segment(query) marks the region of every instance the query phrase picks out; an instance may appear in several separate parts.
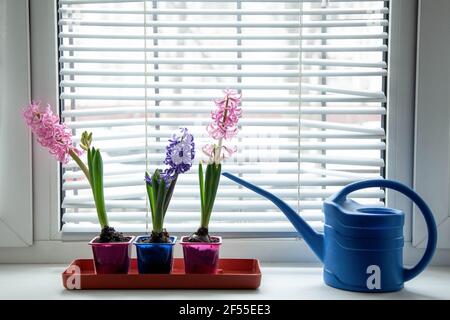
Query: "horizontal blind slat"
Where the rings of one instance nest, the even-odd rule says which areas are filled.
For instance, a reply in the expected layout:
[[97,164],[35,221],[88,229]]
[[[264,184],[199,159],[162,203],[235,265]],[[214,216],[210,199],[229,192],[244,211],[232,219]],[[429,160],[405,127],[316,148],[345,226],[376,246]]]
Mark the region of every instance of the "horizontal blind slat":
[[[239,201],[216,199],[214,207],[215,212],[221,213],[233,210],[237,207],[241,210],[250,212],[262,210],[278,210],[276,206],[269,201],[250,200],[246,200],[244,205]],[[183,200],[182,202],[178,201],[171,202],[170,207],[171,211],[185,212],[185,221],[191,218],[196,220],[199,218],[200,204],[198,200],[196,201]],[[107,210],[120,209],[142,210],[146,210],[146,200],[108,200],[105,202]],[[322,201],[313,201],[303,200],[297,208],[299,210],[320,210],[323,206]],[[70,204],[63,202],[62,207],[67,208],[75,207],[76,208],[86,208],[95,209],[95,205],[94,202],[88,202],[78,203],[73,206]],[[286,200],[285,202],[292,207],[296,206],[297,202],[296,200]],[[383,202],[375,202],[370,205],[377,206],[382,206]],[[93,211],[92,218],[93,220],[96,214]],[[284,215],[280,212],[277,214],[281,217]],[[179,221],[182,215],[178,215]],[[225,218],[220,221],[228,221]],[[193,211],[197,211],[194,213],[188,214]],[[258,220],[262,220],[260,215]],[[216,215],[214,219],[218,218]]]
[[[117,3],[122,3],[135,2],[139,3],[147,1],[152,1],[150,0],[59,0],[59,5],[84,4],[94,4]],[[255,3],[261,2],[263,3],[266,2],[295,3],[298,3],[298,0],[240,0],[241,2],[246,3],[257,2]],[[350,2],[348,3],[355,2],[382,2],[387,3],[391,0],[332,0],[335,2]],[[184,0],[187,2],[199,2],[203,3],[214,2],[230,2],[235,3],[236,0]],[[322,3],[323,0],[302,0],[302,2],[307,3]],[[170,2],[174,0],[156,0],[162,2]]]
[[[289,151],[302,150],[385,150],[385,143],[378,141],[368,141],[366,142],[352,142],[348,143],[340,142],[302,142],[299,147],[297,143],[293,142],[289,143],[274,144],[271,148],[271,152],[285,150]],[[152,145],[146,147],[145,144],[140,144],[120,146],[104,146],[100,147],[102,151],[109,153],[116,152],[139,151],[143,151],[147,150],[156,154],[158,151],[165,150],[166,143],[152,143]],[[241,149],[245,149],[246,153],[259,152],[259,148],[252,143],[244,144],[239,145]]]
[[[138,47],[112,47],[90,46],[60,45],[59,50],[61,51],[78,52],[84,51],[93,52],[280,52],[287,53],[298,52],[300,46],[276,46],[268,47],[246,46],[224,46],[202,47],[178,46],[173,46]],[[367,45],[351,46],[337,45],[306,45],[301,47],[302,52],[384,52],[388,50],[386,45],[371,46]]]
[[[115,82],[102,83],[67,81],[61,81],[61,87],[78,88],[132,88],[136,89],[143,88],[164,89],[162,88],[187,89],[220,89],[218,84],[206,84],[188,83],[184,82],[180,83],[160,82],[152,83],[131,83],[123,84]],[[302,89],[324,93],[336,93],[359,96],[380,98],[385,100],[385,93],[378,91],[354,90],[334,87],[326,85],[320,85],[302,84]],[[257,85],[237,83],[223,83],[222,86],[232,87],[236,89],[245,89],[284,90],[294,90],[298,88],[298,84],[266,85]],[[178,95],[186,99],[190,96]]]
[[[251,102],[298,102],[301,100],[303,102],[350,102],[385,102],[385,97],[359,97],[340,95],[303,95],[300,99],[297,95],[286,96],[282,95],[276,96],[247,96],[244,101]],[[214,99],[209,96],[202,96],[198,95],[194,96],[180,95],[153,95],[149,97],[142,95],[88,95],[64,93],[60,95],[61,99],[91,100],[114,100],[141,101],[145,100],[150,101],[210,101]]]
[[[146,27],[165,27],[184,28],[188,27],[207,28],[235,28],[239,27],[244,28],[313,28],[336,27],[359,27],[388,26],[388,21],[384,19],[373,19],[371,20],[330,20],[306,22],[300,23],[296,21],[288,22],[241,22],[237,21],[233,22],[223,21],[179,21],[175,22],[157,21],[149,21],[145,23]],[[58,23],[59,26],[67,25],[105,27],[139,27],[144,28],[144,22],[124,21],[96,21],[65,19],[60,19]]]
[[[331,130],[313,131],[303,131],[305,130],[299,132],[302,139],[380,139],[384,138],[384,131],[372,132],[343,132]],[[275,133],[271,132],[265,132],[264,134],[260,132],[250,131],[243,129],[239,135],[243,138],[252,138],[264,136],[265,138],[276,137],[280,139],[294,139],[298,137],[298,131],[294,132],[285,130],[279,130]],[[145,134],[133,132],[122,132],[119,134],[100,134],[96,136],[96,141],[105,141],[137,138],[144,137],[145,139]],[[173,132],[162,129],[147,135],[148,138],[162,138],[167,139],[172,136]],[[201,128],[202,133],[197,127],[190,131],[194,134],[203,134],[203,128]],[[78,143],[80,140],[80,135],[73,137],[73,142]]]
[[[356,114],[373,114],[382,115],[386,114],[386,109],[382,107],[308,107],[302,108],[299,112],[298,108],[288,107],[277,107],[275,113],[272,109],[266,108],[248,107],[244,110],[246,114],[282,114],[286,115],[291,114],[345,114],[349,115]],[[105,108],[81,110],[65,110],[62,114],[63,117],[83,117],[90,116],[113,115],[140,113],[144,112],[144,107],[127,107],[125,108]],[[193,113],[193,112],[184,107],[161,107],[151,107],[149,112],[162,113]],[[211,108],[207,107],[197,107],[195,114],[208,114],[211,112]],[[321,102],[325,100],[318,100]]]
[[[279,10],[237,9],[225,9],[217,10],[199,9],[195,10],[181,9],[163,9],[151,8],[147,9],[147,14],[150,15],[228,15],[308,15],[348,15],[355,14],[359,15],[364,14],[385,14],[389,13],[389,8],[385,7],[378,9],[329,9],[323,8],[316,10],[311,10],[305,9],[300,13],[298,9]],[[112,14],[143,15],[142,10],[112,9],[75,9],[67,7],[63,8],[59,8],[57,12],[64,14],[85,14],[89,13],[104,14]]]
[[[271,223],[260,222],[246,223],[224,222],[218,222],[213,220],[209,225],[210,232],[214,234],[223,232],[227,233],[230,232],[245,235],[245,233],[250,233],[253,235],[260,233],[279,233],[278,236],[284,233],[298,234],[290,222],[282,221],[275,221]],[[64,234],[74,234],[78,233],[83,234],[90,233],[97,234],[100,227],[98,224],[92,223],[68,223],[63,225],[62,230],[64,239]],[[120,232],[133,234],[137,234],[146,232],[146,225],[141,223],[124,223],[112,222],[110,225]],[[199,226],[197,222],[192,222],[188,223],[169,223],[165,224],[166,229],[171,230],[171,234],[176,233],[190,234],[193,230],[197,230]],[[318,231],[323,231],[323,222],[317,221],[312,221],[308,223],[312,228]]]
[[[148,59],[146,63],[150,65],[155,64],[168,64],[187,65],[191,64],[226,65],[235,65],[239,66],[248,65],[281,65],[285,66],[290,65],[299,65],[299,60],[290,58],[276,59],[195,59],[176,59],[166,58],[164,59],[158,58]],[[302,59],[302,65],[332,66],[347,67],[381,68],[386,68],[387,66],[385,62],[355,61],[350,61],[330,59]],[[99,58],[95,59],[91,58],[83,58],[61,57],[59,60],[60,63],[86,63],[109,64],[145,64],[145,60],[137,59],[123,59]]]
[[[258,221],[268,222],[273,221],[285,221],[285,216],[280,212],[248,212],[217,212],[214,216],[213,220],[226,222],[241,221],[251,222]],[[127,212],[121,213],[111,212],[109,219],[112,222],[127,222],[131,221],[145,223],[146,217],[146,212]],[[94,223],[97,222],[97,218],[96,213],[92,212],[87,213],[69,213],[64,216],[63,222],[68,223],[90,222]],[[183,218],[186,221],[194,221],[198,220],[199,213],[177,212],[171,212],[170,217],[168,214],[166,223],[175,223]],[[306,213],[301,216],[309,221],[322,221],[323,217],[317,213]]]
[[[333,178],[328,177],[324,178],[301,178],[302,186],[343,186],[347,184],[361,180],[361,178]],[[127,177],[129,178],[117,179],[105,179],[104,184],[105,188],[112,187],[135,186],[143,186],[143,177]],[[297,178],[292,176],[275,181],[264,178],[253,178],[253,181],[262,185],[268,185],[286,187],[297,186],[298,182]],[[63,190],[72,190],[89,189],[91,185],[86,181],[73,181],[67,182],[63,185]],[[197,177],[192,177],[188,176],[183,178],[183,182],[192,185],[197,181]],[[224,179],[220,184],[224,186],[233,185],[233,183]],[[180,180],[180,185],[184,185],[183,184]]]
[[[357,156],[350,157],[340,156],[333,156],[311,155],[310,154],[304,155],[299,158],[297,154],[281,154],[274,155],[267,152],[264,155],[260,154],[255,160],[260,159],[268,163],[283,163],[290,162],[325,164],[334,164],[358,166],[374,166],[381,167],[385,165],[383,159]],[[124,164],[131,163],[145,163],[146,158],[144,154],[136,154],[138,155],[117,156],[113,158],[102,159],[105,164],[113,164],[120,163]],[[148,158],[153,160],[157,159],[162,161],[164,155],[158,154],[149,154]],[[69,168],[78,167],[74,161],[70,161],[62,167]],[[251,159],[255,156],[250,154],[242,156],[245,159]]]
[[[158,33],[145,35],[141,34],[136,34],[129,32],[123,34],[111,33],[103,33],[61,32],[58,37],[65,39],[125,39],[129,40],[133,39],[142,40],[146,39],[151,40],[155,39],[156,40],[180,39],[187,40],[298,40],[298,35],[296,34],[256,34],[212,34],[198,33],[194,34],[190,33],[166,33],[162,34]],[[355,39],[362,39],[366,40],[371,39],[387,39],[389,35],[385,32],[373,33],[346,33],[328,32],[326,33],[306,33],[302,34],[302,39],[307,40],[334,40],[339,39],[344,40]]]
[[[360,125],[344,124],[336,122],[327,122],[312,120],[300,119],[302,120],[292,119],[245,119],[245,118],[240,121],[240,125],[245,126],[266,126],[270,127],[275,126],[280,126],[284,127],[289,126],[295,126],[300,125],[304,127],[324,129],[329,129],[379,134],[384,134],[384,130],[381,128],[371,128]],[[146,123],[149,125],[156,125],[177,126],[181,125],[190,126],[205,126],[209,124],[209,120],[198,118],[189,118],[150,118],[146,120],[143,118],[112,120],[84,121],[66,122],[70,128],[87,128],[104,127],[123,126],[142,125]]]
[[[303,189],[299,192],[297,188],[285,189],[268,188],[269,191],[280,197],[284,197],[287,199],[296,199],[299,194],[300,199],[317,198],[326,198],[332,195],[335,192],[322,189]],[[251,191],[243,189],[225,189],[220,190],[219,198],[239,198],[241,197],[256,198],[260,199],[260,197]],[[145,198],[147,195],[145,191],[135,191],[137,192],[117,193],[111,193],[105,194],[105,199],[110,200],[137,198]],[[384,198],[384,193],[382,190],[370,191],[365,190],[360,192],[355,192],[351,194],[351,198],[362,198],[366,199],[370,198],[379,199]],[[175,196],[182,198],[198,198],[198,193],[191,188],[181,186],[175,192]],[[92,195],[76,195],[74,196],[66,196],[64,199],[65,203],[70,203],[72,204],[93,201]]]
[[[248,77],[284,77],[282,78],[291,77],[298,78],[299,71],[267,71],[263,72],[251,71],[197,71],[194,70],[190,71],[157,71],[145,73],[146,72],[130,71],[117,71],[95,70],[78,70],[62,69],[59,75],[88,76],[110,76],[115,77],[122,76],[126,77],[129,76],[133,77],[144,76],[160,77],[164,76],[177,77]],[[306,71],[302,71],[302,78],[313,77],[342,77],[361,76],[370,77],[387,75],[387,71],[383,69],[381,70],[328,70]]]
[[[291,174],[310,173],[326,176],[358,178],[364,178],[364,173],[369,173],[372,175],[377,172],[377,168],[355,168],[351,171],[333,170],[328,169],[300,168],[296,167],[296,163],[279,163],[275,169],[271,163],[259,162],[257,167],[249,161],[249,164],[228,164],[227,170],[232,171],[237,174],[280,174],[287,173]],[[126,174],[135,174],[145,172],[145,169],[152,171],[156,170],[159,166],[155,164],[145,166],[137,163],[136,165],[120,168],[116,166],[106,167],[107,169],[105,176],[111,176],[115,177]],[[82,171],[68,171],[70,167],[66,165],[66,171],[62,178],[66,180],[84,178]],[[197,168],[192,168],[189,174],[195,174],[198,172]]]

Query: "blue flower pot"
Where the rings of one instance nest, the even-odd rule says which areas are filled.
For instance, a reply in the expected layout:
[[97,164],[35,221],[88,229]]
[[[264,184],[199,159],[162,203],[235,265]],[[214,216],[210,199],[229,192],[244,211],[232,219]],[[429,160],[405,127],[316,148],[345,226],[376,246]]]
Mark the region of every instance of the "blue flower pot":
[[140,242],[149,238],[149,236],[138,236],[134,242],[137,251],[138,271],[141,274],[153,274],[170,273],[172,268],[173,260],[173,247],[176,243],[177,237],[170,237],[171,243],[146,243]]

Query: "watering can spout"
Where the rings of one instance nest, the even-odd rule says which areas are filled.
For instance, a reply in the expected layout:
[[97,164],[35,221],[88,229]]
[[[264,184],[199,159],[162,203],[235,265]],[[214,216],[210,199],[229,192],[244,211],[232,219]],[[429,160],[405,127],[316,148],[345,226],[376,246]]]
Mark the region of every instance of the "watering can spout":
[[279,198],[271,193],[246,181],[231,174],[225,171],[222,175],[243,186],[253,191],[266,198],[275,204],[285,215],[319,259],[323,262],[323,255],[324,241],[323,234],[318,233],[311,228],[308,223],[299,216],[296,211],[292,209],[289,205]]

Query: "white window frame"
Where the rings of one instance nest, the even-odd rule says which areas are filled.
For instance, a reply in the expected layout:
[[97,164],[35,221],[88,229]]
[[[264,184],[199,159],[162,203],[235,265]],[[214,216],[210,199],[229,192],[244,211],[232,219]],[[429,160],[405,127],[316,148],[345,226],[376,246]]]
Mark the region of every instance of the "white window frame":
[[[413,187],[414,120],[416,45],[417,11],[417,0],[402,0],[390,2],[389,46],[387,97],[387,116],[386,131],[387,149],[386,178],[400,181],[409,186]],[[388,189],[386,193],[386,206],[400,209],[406,213],[404,233],[406,243],[412,241],[412,216],[413,206],[411,201],[398,193]]]
[[[446,0],[425,1],[421,0],[419,4],[418,50],[417,67],[416,110],[415,153],[415,161],[414,184],[416,189],[424,198],[433,210],[438,228],[438,248],[450,249],[450,107],[449,75],[450,71],[450,34],[441,31],[450,29],[450,21],[448,17],[450,10],[450,3]],[[426,227],[420,213],[415,209],[413,217],[413,246],[425,247],[427,236]],[[437,33],[441,37],[436,37]],[[447,41],[442,37],[447,37]]]
[[[26,105],[29,101],[31,96],[30,89],[29,32],[28,0],[18,0],[13,2],[0,0],[0,20],[8,34],[1,35],[0,48],[1,69],[0,80],[0,144],[1,148],[0,157],[0,185],[1,192],[0,197],[0,247],[22,247],[31,245],[33,241],[32,191],[32,179],[31,136],[28,130],[24,125],[19,113],[20,107]],[[4,8],[9,9],[5,13]]]
[[[413,152],[414,144],[412,132],[414,131],[414,91],[416,34],[417,0],[396,0],[391,2],[390,25],[389,82],[387,86],[388,100],[387,134],[389,141],[387,152],[386,174],[388,178],[399,180],[411,186],[413,185]],[[40,169],[34,171],[34,238],[35,244],[31,247],[18,250],[0,249],[0,262],[33,262],[37,263],[66,262],[75,257],[90,256],[90,250],[85,237],[73,242],[61,242],[59,198],[59,166],[40,146],[33,146],[33,166]],[[31,36],[32,68],[31,79],[33,99],[47,101],[54,106],[58,106],[58,77],[56,21],[56,0],[40,0],[39,4],[31,2],[30,8],[31,22]],[[225,239],[221,255],[232,257],[255,257],[262,261],[311,263],[318,261],[300,238],[271,239],[265,238],[256,239]],[[405,226],[405,264],[415,264],[423,251],[415,247],[412,241],[412,204],[407,200],[388,190],[387,197],[387,205],[404,210],[407,215]],[[450,252],[439,252],[433,262],[439,264],[450,263]],[[175,254],[181,256],[181,251],[177,245]]]

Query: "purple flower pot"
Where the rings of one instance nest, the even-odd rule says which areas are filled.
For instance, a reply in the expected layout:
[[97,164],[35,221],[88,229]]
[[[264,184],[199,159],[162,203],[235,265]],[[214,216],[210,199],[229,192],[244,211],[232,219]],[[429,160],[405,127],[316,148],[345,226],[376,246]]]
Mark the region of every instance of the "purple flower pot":
[[96,241],[99,237],[97,236],[88,243],[91,245],[93,251],[95,270],[97,274],[127,274],[129,269],[131,256],[132,244],[134,237],[128,237],[130,241],[124,242],[119,242],[101,243]]
[[183,248],[184,260],[185,268],[185,272],[191,274],[216,274],[219,260],[219,250],[222,243],[222,237],[212,237],[220,241],[214,243],[198,242],[191,242],[187,241],[189,237],[182,237],[181,242],[180,242]]

